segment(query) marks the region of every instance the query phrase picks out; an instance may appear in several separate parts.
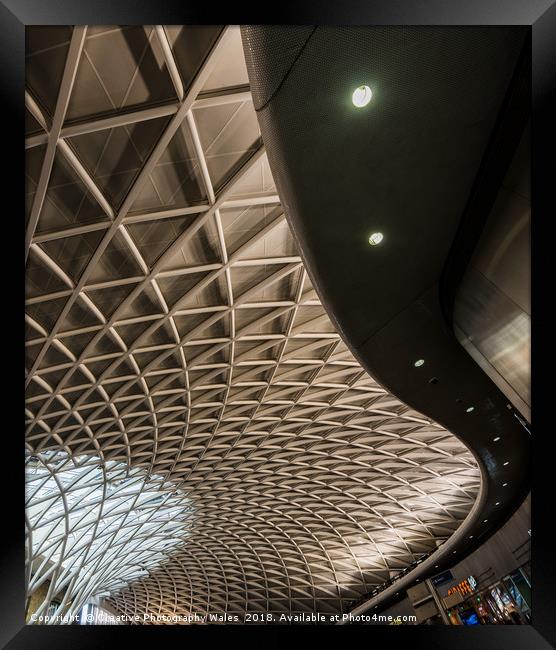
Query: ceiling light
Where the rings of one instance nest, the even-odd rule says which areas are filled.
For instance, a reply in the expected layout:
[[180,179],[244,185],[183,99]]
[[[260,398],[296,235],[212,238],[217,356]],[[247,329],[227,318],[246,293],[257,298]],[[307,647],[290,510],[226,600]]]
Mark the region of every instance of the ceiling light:
[[502,487],[506,487],[508,484],[509,483],[504,483],[503,482]]
[[425,363],[424,359],[418,359],[414,364],[415,367],[420,367]]
[[500,505],[500,502],[496,502],[495,505],[498,506]]
[[466,411],[468,413],[472,412],[474,410],[474,406],[471,406],[467,408]]
[[369,244],[373,246],[379,245],[383,240],[384,238],[383,234],[380,232],[374,232],[369,238]]
[[509,461],[507,461],[502,464],[505,466],[507,466],[509,463]]
[[371,100],[372,96],[372,92],[370,88],[366,85],[362,85],[355,89],[352,95],[352,101],[355,107],[363,107],[367,105]]
[[471,535],[470,534],[469,539],[473,539],[473,537],[475,536]]
[[500,436],[498,436],[494,438],[493,441],[494,442],[498,442],[500,440]]
[[487,523],[488,521],[488,519],[485,519],[483,523]]

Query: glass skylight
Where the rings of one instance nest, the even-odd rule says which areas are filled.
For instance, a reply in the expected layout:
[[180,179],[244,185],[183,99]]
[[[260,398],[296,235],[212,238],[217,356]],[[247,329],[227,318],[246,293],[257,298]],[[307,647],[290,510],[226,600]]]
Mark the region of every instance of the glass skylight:
[[62,451],[46,451],[26,459],[26,513],[28,521],[28,551],[31,558],[28,594],[43,594],[43,601],[33,613],[36,621],[52,602],[57,603],[56,613],[76,612],[87,599],[100,592],[111,592],[148,573],[149,569],[162,563],[169,552],[184,543],[193,509],[184,494],[171,483],[156,475],[149,476],[143,468],[129,469],[125,463],[114,461],[103,462],[96,456],[77,456],[72,458]]

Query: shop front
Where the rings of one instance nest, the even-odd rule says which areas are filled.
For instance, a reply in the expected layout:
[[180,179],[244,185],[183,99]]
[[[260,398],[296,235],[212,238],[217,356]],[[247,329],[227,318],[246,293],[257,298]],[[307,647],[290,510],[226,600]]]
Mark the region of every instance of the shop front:
[[447,596],[443,600],[448,618],[453,625],[466,625],[527,624],[531,623],[531,586],[529,564],[518,568],[503,578],[485,588],[478,589],[475,579],[471,576],[450,589]]

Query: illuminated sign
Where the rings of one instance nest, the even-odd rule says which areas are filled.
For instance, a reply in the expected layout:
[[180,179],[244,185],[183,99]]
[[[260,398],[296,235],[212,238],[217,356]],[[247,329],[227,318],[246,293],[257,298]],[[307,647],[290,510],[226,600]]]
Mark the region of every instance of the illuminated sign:
[[459,592],[463,596],[470,594],[474,591],[477,585],[477,581],[473,576],[469,576],[469,577],[453,587],[449,589],[447,595],[449,596],[457,592]]
[[439,574],[431,579],[432,584],[436,587],[441,585],[452,580],[453,580],[453,576],[451,572],[450,571],[446,571],[444,572]]

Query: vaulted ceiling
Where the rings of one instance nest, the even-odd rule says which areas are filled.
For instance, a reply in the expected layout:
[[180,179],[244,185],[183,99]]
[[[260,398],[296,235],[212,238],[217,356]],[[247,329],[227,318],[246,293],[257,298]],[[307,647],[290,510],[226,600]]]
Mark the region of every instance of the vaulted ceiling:
[[[27,125],[26,442],[29,453],[28,506],[29,594],[42,594],[41,606],[73,611],[94,595],[105,597],[114,609],[129,615],[162,614],[341,612],[353,601],[430,552],[455,531],[471,509],[480,486],[480,472],[471,454],[450,432],[400,402],[364,372],[333,327],[309,279],[276,192],[253,108],[238,27],[33,27],[28,29],[26,91]],[[169,545],[160,544],[173,520],[180,524]],[[113,563],[114,544],[99,543],[117,530],[118,562]],[[132,484],[152,496],[144,505]],[[118,499],[109,489],[116,485],[122,490]],[[53,544],[42,543],[49,529]]]

